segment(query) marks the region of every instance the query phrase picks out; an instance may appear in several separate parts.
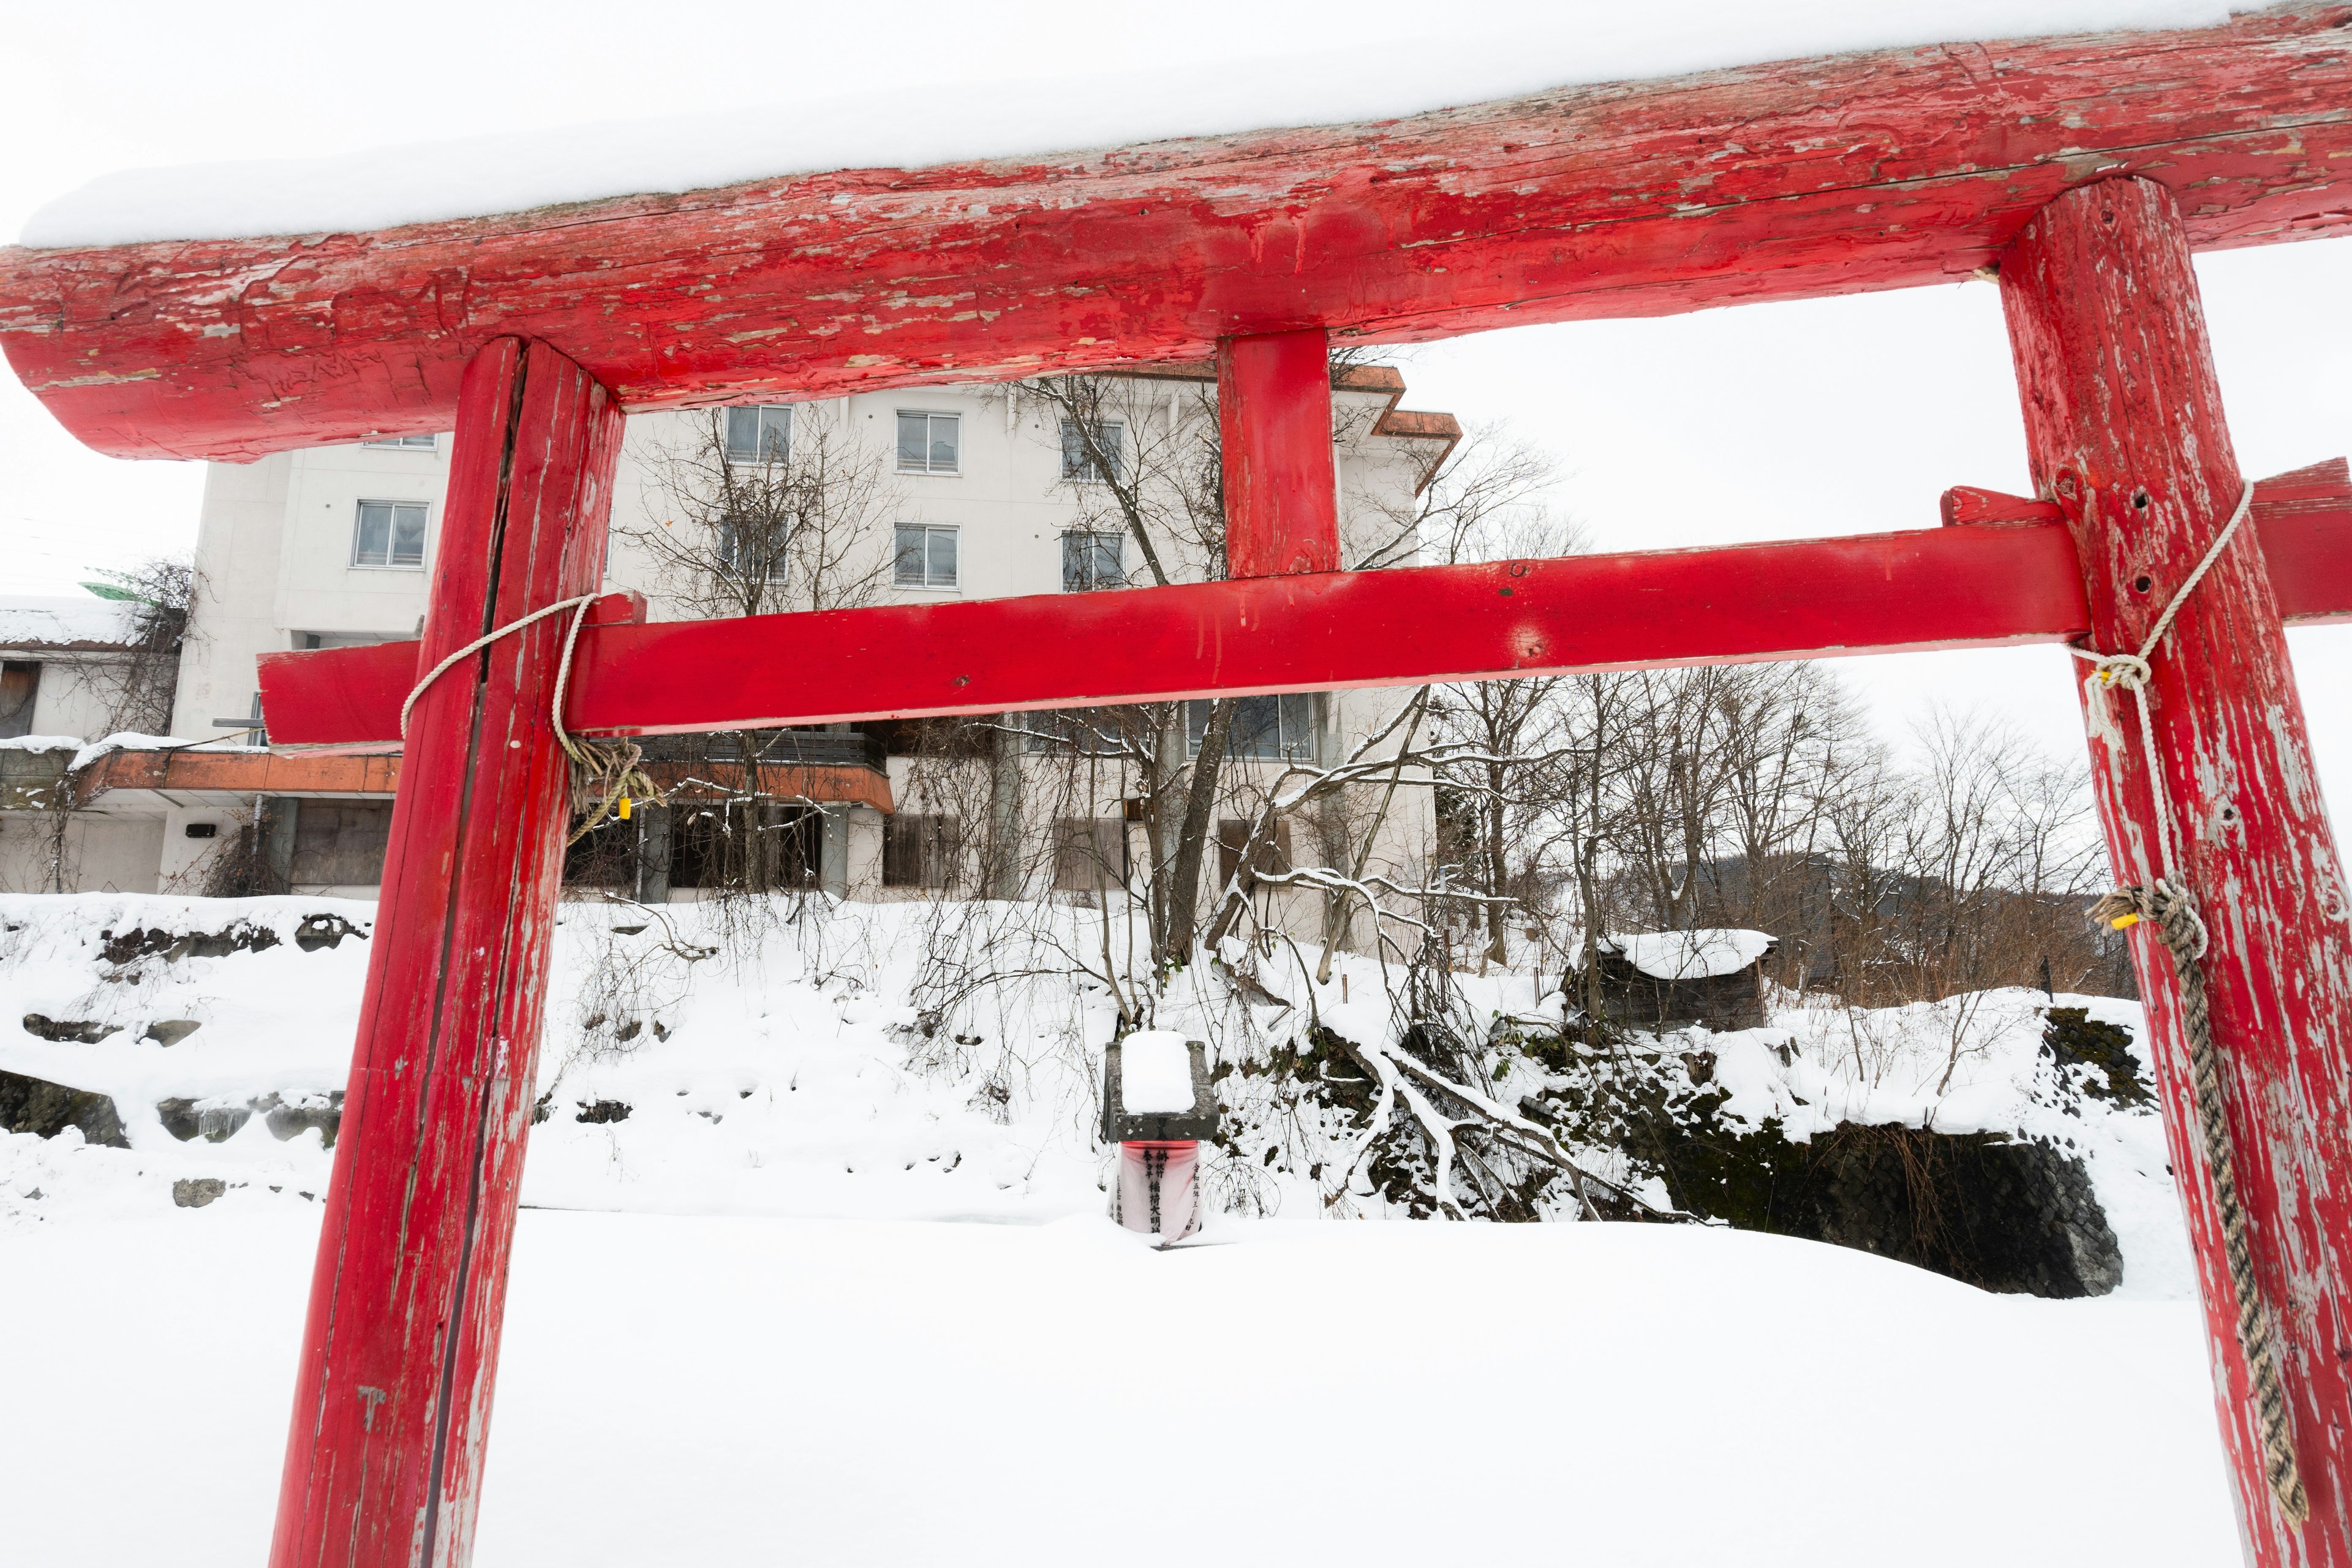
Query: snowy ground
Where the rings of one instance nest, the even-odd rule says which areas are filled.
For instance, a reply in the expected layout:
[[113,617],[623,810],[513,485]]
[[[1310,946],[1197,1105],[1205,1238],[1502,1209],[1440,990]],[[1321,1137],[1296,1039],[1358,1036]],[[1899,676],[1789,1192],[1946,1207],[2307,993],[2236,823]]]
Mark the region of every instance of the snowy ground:
[[[522,1215],[478,1558],[484,1568],[692,1562],[1421,1563],[1541,1559],[1612,1564],[2215,1564],[2235,1550],[2192,1307],[2183,1302],[2056,1302],[1991,1295],[1858,1253],[1742,1233],[1622,1226],[1221,1225],[1205,1246],[1154,1254],[1095,1218],[1034,1226],[527,1213]],[[222,1205],[192,1214],[7,1237],[0,1332],[11,1347],[10,1419],[0,1424],[12,1563],[248,1566],[265,1553],[314,1224],[302,1211]]]
[[[1859,1252],[1691,1227],[1322,1223],[1315,1187],[1276,1173],[1248,1194],[1266,1220],[1215,1216],[1201,1244],[1153,1254],[1103,1222],[1086,1065],[1108,1029],[1108,1001],[1059,984],[964,1006],[924,1035],[907,1000],[919,910],[866,911],[770,936],[761,980],[665,958],[625,910],[566,909],[544,1074],[551,1114],[533,1133],[478,1562],[487,1566],[692,1561],[1078,1563],[1116,1555],[1245,1563],[1477,1562],[1539,1552],[1617,1563],[2216,1563],[2234,1550],[2198,1324],[2151,1119],[2097,1108],[2062,1127],[2080,1143],[2126,1248],[2125,1289],[2088,1302],[1998,1297]],[[220,1143],[173,1138],[153,1106],[167,1097],[232,1112],[262,1092],[309,1104],[341,1085],[368,943],[305,951],[293,940],[306,914],[371,920],[366,904],[0,899],[0,1067],[114,1095],[131,1148],[0,1135],[0,1337],[12,1363],[0,1445],[12,1563],[252,1563],[264,1552],[327,1153],[314,1130],[280,1141],[257,1113]],[[1738,1106],[1761,1115],[2000,1126],[2046,1114],[2034,996],[1992,993],[1971,1012],[1806,1019],[1707,1041]],[[257,952],[109,963],[100,932],[219,928],[226,908],[282,938]],[[1353,971],[1352,1001],[1267,965],[1263,984],[1359,1036],[1381,1027],[1378,977]],[[16,1026],[21,1015],[121,1025],[97,1043],[43,1039]],[[209,1175],[228,1190],[205,1208],[173,1207],[173,1182]],[[1537,1005],[1525,982],[1483,981],[1504,1010]],[[139,1037],[167,1018],[200,1026],[168,1047]],[[1179,1022],[1218,1039],[1235,1021],[1202,1011]],[[606,1100],[633,1107],[621,1121],[580,1120]]]

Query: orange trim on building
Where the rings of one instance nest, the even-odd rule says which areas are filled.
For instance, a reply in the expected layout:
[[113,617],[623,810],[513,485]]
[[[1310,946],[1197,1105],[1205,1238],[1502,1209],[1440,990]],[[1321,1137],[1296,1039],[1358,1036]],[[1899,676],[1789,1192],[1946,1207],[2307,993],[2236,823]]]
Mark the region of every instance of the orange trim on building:
[[117,750],[95,763],[81,777],[84,801],[111,790],[148,790],[167,793],[222,792],[243,795],[390,796],[395,789],[399,758],[389,754],[328,756],[250,750]]
[[[80,777],[78,793],[83,805],[108,791],[127,790],[175,794],[215,793],[253,795],[389,798],[394,794],[401,758],[397,753],[330,754],[309,752],[175,749],[116,751],[95,763]],[[787,797],[800,796],[817,803],[866,805],[887,816],[895,810],[887,774],[864,766],[810,766],[773,763],[761,766],[762,793]],[[662,790],[719,797],[729,792],[725,786],[693,787],[693,764],[648,763],[646,772]]]

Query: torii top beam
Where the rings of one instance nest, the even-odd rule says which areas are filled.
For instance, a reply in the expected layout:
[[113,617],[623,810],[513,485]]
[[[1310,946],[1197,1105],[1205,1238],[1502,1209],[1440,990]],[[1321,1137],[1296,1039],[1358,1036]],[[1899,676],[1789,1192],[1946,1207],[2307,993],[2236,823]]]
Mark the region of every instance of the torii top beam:
[[586,368],[630,410],[1105,368],[1207,355],[1220,338],[1318,326],[1390,343],[1517,323],[1637,315],[1923,284],[1968,276],[2063,189],[2099,176],[2142,174],[2174,190],[2198,247],[2230,247],[2352,230],[2352,5],[2308,3],[2252,14],[2216,27],[1894,49],[1559,91],[1372,123],[1185,140],[1070,156],[800,175],[677,195],[638,196],[365,233],[0,252],[0,335],[17,374],[82,441],[116,456],[245,458],[291,447],[449,428],[466,357],[501,334],[544,340]]

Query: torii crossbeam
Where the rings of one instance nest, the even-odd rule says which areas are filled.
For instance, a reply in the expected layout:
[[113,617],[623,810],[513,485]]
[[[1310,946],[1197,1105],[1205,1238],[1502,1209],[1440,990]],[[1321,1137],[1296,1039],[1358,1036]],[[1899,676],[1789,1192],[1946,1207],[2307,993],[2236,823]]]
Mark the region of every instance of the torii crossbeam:
[[[264,675],[274,736],[352,745],[394,740],[398,700],[420,667],[537,608],[595,590],[623,411],[1128,366],[1217,353],[1234,581],[1148,592],[592,631],[569,712],[581,728],[616,733],[2047,639],[2130,651],[2207,554],[2242,492],[2189,261],[2191,250],[2352,231],[2352,6],[2301,4],[2202,29],[1895,50],[1553,93],[1367,125],[1177,142],[1079,156],[822,174],[364,234],[0,253],[0,332],[17,374],[85,442],[118,455],[242,458],[296,446],[455,427],[451,479],[422,645],[274,658]],[[1356,575],[1340,572],[1329,479],[1328,334],[1390,343],[1522,322],[1652,313],[1947,280],[1999,268],[2039,500],[1955,495],[1951,517],[2006,520],[1874,538]],[[460,1566],[469,1556],[561,859],[565,776],[546,714],[562,633],[552,619],[496,643],[425,693],[412,721],[301,1363],[273,1563]],[[2341,466],[2282,478],[2197,588],[2153,658],[2155,759],[2211,931],[2205,971],[2254,1277],[2278,1342],[2307,1521],[2273,1502],[2184,1051],[2180,989],[2159,952],[2134,943],[2206,1308],[2216,1392],[2250,1562],[2352,1567],[2352,901],[2315,777],[2282,626],[2352,616],[2352,505]],[[2092,742],[2099,809],[2119,882],[2158,874],[2152,776],[2135,744]]]

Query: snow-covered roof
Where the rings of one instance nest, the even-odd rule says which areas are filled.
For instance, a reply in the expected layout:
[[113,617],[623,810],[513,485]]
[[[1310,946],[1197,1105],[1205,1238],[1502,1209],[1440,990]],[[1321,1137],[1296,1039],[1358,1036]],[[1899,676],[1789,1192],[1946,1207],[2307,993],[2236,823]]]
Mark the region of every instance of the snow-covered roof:
[[1601,951],[1618,953],[1640,972],[1656,980],[1675,981],[1709,978],[1733,973],[1750,965],[1772,948],[1775,939],[1763,931],[1738,929],[1699,929],[1687,931],[1618,935],[1601,939]]
[[418,143],[335,155],[131,170],[104,176],[40,208],[24,228],[21,244],[51,247],[365,230],[637,194],[668,194],[835,169],[910,168],[1276,128],[1373,121],[1555,89],[1868,49],[2068,33],[2220,25],[2236,9],[2222,0],[1815,0],[1803,6],[1757,6],[1745,0],[1690,0],[1641,6],[1586,0],[1487,21],[1448,15],[1443,37],[1335,49],[1310,58],[1234,60],[1131,75],[909,87],[853,97]]
[[0,648],[15,649],[117,647],[135,638],[136,606],[124,602],[82,597],[11,595],[0,595]]

